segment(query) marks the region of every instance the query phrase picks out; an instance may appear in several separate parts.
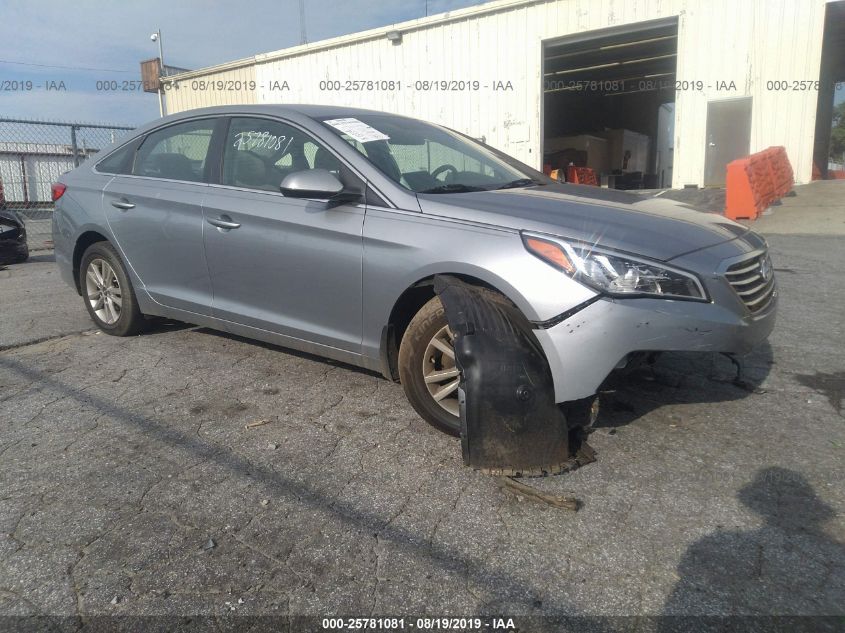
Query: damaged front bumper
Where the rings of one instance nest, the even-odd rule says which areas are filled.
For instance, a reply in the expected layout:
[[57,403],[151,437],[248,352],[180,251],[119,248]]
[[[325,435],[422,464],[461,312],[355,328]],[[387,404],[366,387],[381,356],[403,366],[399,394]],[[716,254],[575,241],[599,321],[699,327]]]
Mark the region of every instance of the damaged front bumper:
[[529,321],[512,303],[487,290],[476,287],[450,276],[435,276],[434,291],[440,298],[454,338],[455,360],[461,376],[459,388],[462,445],[465,464],[488,472],[520,474],[546,474],[560,472],[576,465],[585,431],[595,417],[595,394],[613,369],[624,365],[629,354],[659,351],[690,351],[744,354],[765,340],[774,328],[778,297],[771,262],[764,247],[722,257],[725,247],[711,252],[696,252],[693,257],[718,259],[709,278],[703,279],[707,301],[642,297],[618,298],[597,294],[542,324]]
[[777,302],[776,291],[769,305],[759,313],[753,315],[745,309],[731,288],[716,284],[711,303],[642,298],[632,299],[599,298],[550,326],[535,329],[534,334],[542,347],[552,374],[556,402],[566,402],[592,396],[613,369],[623,364],[628,355],[635,352],[664,351],[693,351],[744,354],[766,339],[774,327]]

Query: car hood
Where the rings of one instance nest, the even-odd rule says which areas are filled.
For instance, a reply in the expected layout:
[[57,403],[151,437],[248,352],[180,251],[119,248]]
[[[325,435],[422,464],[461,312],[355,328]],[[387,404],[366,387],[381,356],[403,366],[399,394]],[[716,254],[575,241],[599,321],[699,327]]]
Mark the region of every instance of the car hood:
[[737,238],[747,233],[749,228],[715,214],[698,211],[674,201],[585,186],[557,184],[533,187],[457,194],[419,194],[418,199],[423,213],[515,229],[541,232],[600,245],[664,261]]

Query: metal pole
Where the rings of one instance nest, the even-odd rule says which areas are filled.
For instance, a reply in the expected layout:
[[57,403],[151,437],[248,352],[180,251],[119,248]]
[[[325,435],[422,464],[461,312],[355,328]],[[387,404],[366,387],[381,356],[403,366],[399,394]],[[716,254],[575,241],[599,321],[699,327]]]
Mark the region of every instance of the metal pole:
[[27,175],[25,154],[20,154],[21,178],[23,194],[23,199],[24,204],[28,205],[29,201],[28,196]]
[[79,164],[78,152],[76,132],[76,125],[71,125],[71,145],[72,149],[74,166],[77,167]]
[[157,30],[157,34],[158,36],[157,40],[159,51],[159,56],[161,63],[162,69],[163,71],[164,65],[163,50],[162,35],[160,30]]
[[158,91],[158,99],[159,103],[160,117],[164,117],[164,113],[163,92],[161,86],[161,78],[159,78],[160,83]]
[[307,44],[307,38],[305,18],[305,9],[304,0],[299,0],[300,26],[301,34],[300,32],[301,39],[300,44]]
[[158,90],[159,100],[160,116],[163,117],[166,113],[163,91],[161,80],[165,75],[165,64],[163,56],[163,52],[162,35],[160,29],[157,32],[157,40],[159,52],[160,67],[159,86],[159,92]]

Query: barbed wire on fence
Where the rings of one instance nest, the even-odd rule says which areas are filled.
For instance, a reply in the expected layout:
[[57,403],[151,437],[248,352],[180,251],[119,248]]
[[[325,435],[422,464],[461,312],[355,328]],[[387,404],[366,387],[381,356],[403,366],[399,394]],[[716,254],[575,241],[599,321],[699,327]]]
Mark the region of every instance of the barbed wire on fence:
[[129,126],[103,123],[84,123],[0,118],[0,208],[11,208],[26,220],[27,240],[31,250],[50,248],[53,205],[51,197],[51,186],[62,175],[121,138],[134,128]]

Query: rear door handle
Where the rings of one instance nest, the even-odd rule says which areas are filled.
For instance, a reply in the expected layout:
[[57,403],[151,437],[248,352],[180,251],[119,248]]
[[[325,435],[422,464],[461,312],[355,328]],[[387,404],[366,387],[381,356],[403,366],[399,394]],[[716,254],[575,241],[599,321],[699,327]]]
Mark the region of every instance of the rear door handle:
[[226,229],[226,230],[239,228],[242,225],[239,223],[233,222],[229,219],[227,219],[228,215],[223,217],[214,219],[214,218],[207,219],[207,222],[212,225],[221,229]]
[[116,208],[123,210],[128,210],[134,208],[135,204],[129,202],[124,200],[111,200],[111,205]]

